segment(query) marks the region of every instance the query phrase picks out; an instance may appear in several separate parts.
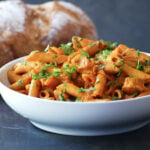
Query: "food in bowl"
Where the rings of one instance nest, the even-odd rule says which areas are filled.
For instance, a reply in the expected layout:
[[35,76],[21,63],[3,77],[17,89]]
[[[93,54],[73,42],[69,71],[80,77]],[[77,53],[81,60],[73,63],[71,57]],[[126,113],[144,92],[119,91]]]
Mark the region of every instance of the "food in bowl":
[[122,44],[112,43],[103,40],[95,41],[75,36],[72,38],[72,42],[65,44],[63,44],[59,47],[48,47],[43,51],[34,51],[29,54],[25,59],[23,63],[17,63],[9,70],[7,74],[9,80],[11,84],[9,87],[14,90],[27,95],[44,99],[60,101],[70,101],[74,102],[78,101],[85,102],[109,101],[116,100],[126,99],[148,95],[150,95],[150,56],[143,53],[132,48],[128,48],[127,46]]

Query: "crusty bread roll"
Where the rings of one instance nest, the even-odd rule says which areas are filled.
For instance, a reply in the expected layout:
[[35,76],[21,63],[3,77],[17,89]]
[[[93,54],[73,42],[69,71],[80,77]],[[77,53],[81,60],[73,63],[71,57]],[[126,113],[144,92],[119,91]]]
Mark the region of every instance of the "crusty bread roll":
[[97,35],[95,27],[92,22],[86,14],[78,7],[70,3],[61,1],[57,2],[49,2],[39,5],[32,5],[26,4],[20,1],[4,1],[0,3],[0,60],[0,66],[13,59],[19,57],[29,54],[33,50],[42,50],[48,45],[54,45],[58,46],[62,43],[66,43],[66,42],[70,41],[72,36],[75,35],[95,40],[97,39]]

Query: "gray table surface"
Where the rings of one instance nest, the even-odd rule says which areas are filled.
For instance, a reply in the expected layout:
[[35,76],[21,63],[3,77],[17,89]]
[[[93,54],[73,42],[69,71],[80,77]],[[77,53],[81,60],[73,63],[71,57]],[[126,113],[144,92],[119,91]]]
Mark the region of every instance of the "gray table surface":
[[[64,150],[150,150],[150,124],[136,131],[128,133],[118,135],[98,137],[81,137],[67,136],[61,135],[45,132],[36,128],[26,119],[17,114],[13,111],[3,102],[0,96],[0,150]],[[150,52],[150,42],[149,38],[150,34],[150,0],[67,0],[81,7],[92,19],[96,25],[100,40],[101,39],[106,39],[112,41],[116,41],[120,43],[124,43],[132,47],[148,52]],[[41,3],[47,0],[25,0],[26,2],[33,3]]]

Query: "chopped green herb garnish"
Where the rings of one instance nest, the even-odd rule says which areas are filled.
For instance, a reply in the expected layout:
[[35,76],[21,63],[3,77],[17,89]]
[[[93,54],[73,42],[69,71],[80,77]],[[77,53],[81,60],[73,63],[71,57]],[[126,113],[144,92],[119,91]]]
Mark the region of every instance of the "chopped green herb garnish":
[[61,44],[61,47],[60,48],[64,50],[65,54],[65,55],[69,55],[73,53],[74,52],[71,41],[70,43],[65,44]]
[[98,53],[101,55],[102,55],[103,59],[106,59],[107,56],[111,54],[110,53],[113,51],[111,50],[106,49]]
[[100,81],[100,79],[98,77],[96,80],[96,83],[99,83]]
[[131,75],[128,77],[132,78],[136,78],[136,75]]
[[146,67],[150,67],[150,59],[145,59],[146,63]]
[[20,79],[20,80],[17,81],[17,85],[19,85],[24,82]]
[[101,42],[103,42],[106,46],[107,44],[107,49],[112,50],[113,49],[118,45],[117,42],[112,43],[109,41],[101,40]]
[[114,64],[114,68],[118,67],[116,66],[118,65]]
[[55,77],[57,77],[61,75],[59,74],[63,72],[58,69],[54,68],[53,70],[53,74],[50,74]]
[[137,56],[140,56],[140,52],[141,51],[137,50]]
[[59,100],[63,101],[64,99],[62,91],[58,96]]
[[81,53],[82,55],[88,57],[86,58],[90,58],[90,57],[89,53],[86,52],[82,50]]
[[80,48],[81,46],[80,42],[79,44],[78,42],[77,47]]
[[92,43],[88,44],[90,47],[92,47],[96,45],[95,43]]
[[123,68],[124,67],[120,67],[119,70],[119,74],[118,72],[117,76],[120,76],[122,72]]
[[57,67],[57,63],[58,62],[54,61],[54,65],[51,61],[49,64],[46,64],[47,67],[51,66],[52,67]]
[[136,69],[143,71],[144,69],[144,67],[140,61],[138,60],[137,64]]
[[135,92],[135,94],[134,92],[132,96],[135,97],[139,95],[139,92]]
[[111,43],[108,48],[112,49],[116,47],[118,44],[117,42],[113,42],[115,43]]
[[48,51],[50,47],[48,44],[47,46],[44,50],[44,52],[48,52]]
[[81,87],[78,91],[78,93],[84,92],[84,88]]
[[120,86],[118,80],[117,81],[116,79],[115,84],[117,87]]
[[78,41],[74,40],[73,39],[72,43],[76,43]]
[[55,54],[53,54],[53,58],[56,58],[58,56]]
[[76,38],[78,36],[72,36],[72,38]]
[[38,87],[38,85],[39,84],[35,83],[35,86]]
[[124,65],[123,59],[120,59],[119,62],[122,64],[120,65]]
[[34,50],[33,52],[32,50],[30,54],[40,52],[39,50]]
[[95,90],[95,88],[93,87],[91,87],[87,89],[85,89],[81,87],[78,91],[79,93],[84,92],[89,92],[93,90]]
[[78,41],[81,41],[83,39],[80,37],[79,36]]
[[104,68],[104,67],[101,63],[99,66],[100,70],[103,70]]
[[24,62],[21,63],[25,66],[26,64],[25,60]]
[[64,68],[63,69],[63,73],[64,71],[67,75],[68,73],[69,78],[72,78],[72,74],[76,71],[77,67],[78,66],[72,66],[70,69],[69,64],[66,64]]
[[112,100],[118,100],[118,98],[119,97],[116,96],[112,97]]
[[34,73],[32,77],[32,79],[36,80],[36,79],[49,78],[50,76],[50,74],[46,73],[48,74],[44,74],[40,73],[38,74]]
[[43,66],[41,69],[40,73],[43,75],[44,75],[46,70],[47,70],[47,67]]
[[59,100],[63,101],[64,99],[63,95],[66,91],[66,89],[62,89],[64,90],[58,95]]
[[108,85],[111,86],[114,82],[113,81],[109,81]]
[[76,102],[81,102],[81,98],[79,97],[77,97],[75,101]]

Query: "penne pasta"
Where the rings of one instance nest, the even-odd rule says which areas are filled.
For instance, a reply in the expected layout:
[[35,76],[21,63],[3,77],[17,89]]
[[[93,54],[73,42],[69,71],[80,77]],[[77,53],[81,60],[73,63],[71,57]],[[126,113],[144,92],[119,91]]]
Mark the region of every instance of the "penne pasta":
[[50,62],[54,63],[56,60],[57,64],[61,64],[67,60],[67,56],[65,55],[60,55],[54,58],[53,57],[50,53],[39,52],[35,52],[33,53],[32,53],[24,60],[28,62],[31,61],[36,61],[34,60],[41,62],[45,62],[50,63]]
[[35,97],[39,97],[39,93],[41,84],[39,79],[36,80],[32,79],[31,82],[29,89],[29,94],[28,95]]
[[7,74],[9,82],[12,84],[16,82],[17,82],[17,81],[22,79],[22,76],[18,75],[12,70],[8,70]]
[[31,77],[29,76],[27,76],[25,77],[21,79],[20,79],[14,83],[10,85],[10,88],[17,91],[20,90],[26,89],[25,88],[25,86],[30,83],[31,79]]
[[147,55],[134,49],[122,44],[118,45],[104,40],[95,41],[75,36],[72,38],[72,42],[65,44],[61,44],[60,47],[47,47],[43,52],[41,51],[32,52],[26,57],[24,62],[15,64],[7,73],[8,79],[11,84],[10,88],[23,94],[48,100],[62,101],[83,102],[90,102],[109,101],[133,98],[148,95],[150,95],[150,56]]

